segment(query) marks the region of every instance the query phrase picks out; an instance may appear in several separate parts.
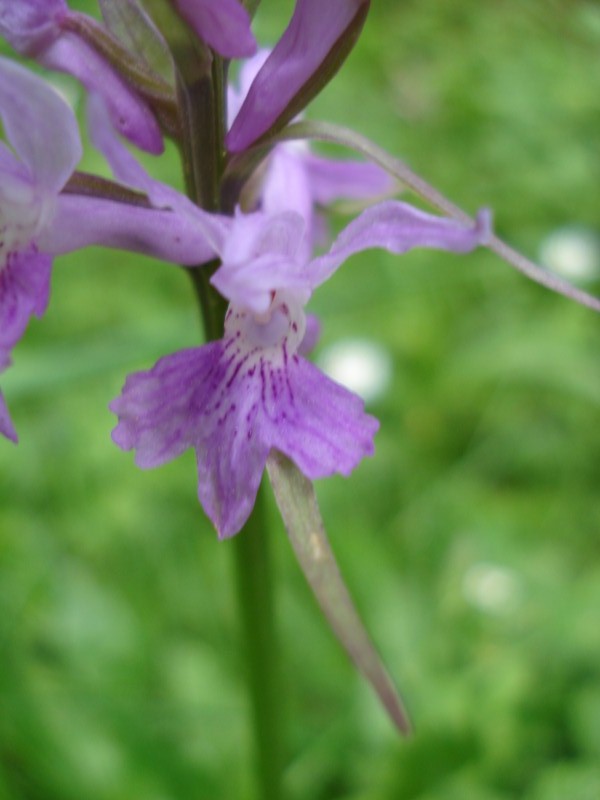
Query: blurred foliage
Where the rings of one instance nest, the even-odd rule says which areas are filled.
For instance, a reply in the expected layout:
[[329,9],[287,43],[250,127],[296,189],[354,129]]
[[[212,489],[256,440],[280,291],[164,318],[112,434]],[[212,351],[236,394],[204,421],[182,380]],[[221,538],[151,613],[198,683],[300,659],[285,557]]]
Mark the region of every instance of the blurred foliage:
[[[312,307],[324,320],[323,344],[357,335],[383,343],[394,359],[396,378],[388,394],[370,409],[382,419],[376,454],[349,479],[323,481],[318,490],[332,542],[365,619],[413,711],[418,733],[410,743],[399,741],[370,691],[353,672],[320,616],[298,570],[272,507],[279,619],[286,677],[288,729],[286,782],[291,800],[596,800],[600,795],[600,569],[598,317],[525,281],[485,251],[465,258],[423,251],[397,259],[377,252],[356,257],[316,296]],[[250,745],[228,545],[219,542],[197,506],[193,454],[147,474],[110,443],[111,416],[106,407],[128,373],[200,339],[191,289],[181,270],[123,254],[88,251],[57,261],[50,310],[42,322],[33,321],[2,384],[22,440],[17,450],[0,442],[0,800],[227,800],[251,796]],[[313,105],[310,115],[354,126],[394,152],[468,209],[494,207],[498,232],[532,255],[552,230],[574,221],[598,227],[600,38],[600,7],[584,0],[482,3],[471,0],[376,0],[364,36],[337,79]],[[263,0],[256,22],[263,41],[274,40],[293,4]],[[180,181],[172,149],[151,167],[161,178]],[[101,161],[88,154],[85,169],[102,170]]]

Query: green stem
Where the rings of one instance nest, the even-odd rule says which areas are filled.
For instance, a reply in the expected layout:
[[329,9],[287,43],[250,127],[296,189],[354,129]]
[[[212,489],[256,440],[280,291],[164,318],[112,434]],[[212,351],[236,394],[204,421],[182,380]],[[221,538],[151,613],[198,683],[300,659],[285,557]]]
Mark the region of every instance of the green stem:
[[[281,703],[270,560],[262,496],[259,492],[253,512],[244,529],[230,544],[235,554],[238,594],[254,730],[258,785],[257,800],[281,800],[281,746],[280,715]],[[169,7],[155,0],[151,0],[150,6],[163,22],[162,32],[169,32],[171,46],[178,72],[177,81],[178,104],[181,123],[181,152],[188,195],[201,207],[210,211],[232,212],[233,208],[222,208],[220,194],[222,175],[225,167],[226,91],[227,64],[192,37]],[[216,261],[189,271],[201,310],[207,340],[222,338],[226,303],[208,281],[218,265]]]
[[281,800],[282,794],[281,782],[282,760],[281,710],[282,706],[277,643],[276,639],[271,566],[267,526],[265,522],[263,492],[261,488],[252,514],[243,531],[230,542],[234,550],[238,597],[243,629],[243,640],[255,735],[255,744],[260,800]]

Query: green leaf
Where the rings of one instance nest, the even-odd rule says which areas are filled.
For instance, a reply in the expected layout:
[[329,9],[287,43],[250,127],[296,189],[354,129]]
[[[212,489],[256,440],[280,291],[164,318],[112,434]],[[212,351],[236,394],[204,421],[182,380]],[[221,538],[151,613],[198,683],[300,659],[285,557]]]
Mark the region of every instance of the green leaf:
[[342,577],[329,543],[320,514],[313,486],[290,460],[274,450],[267,461],[267,470],[290,541],[307,580],[311,587],[322,610],[339,640],[358,669],[371,684],[396,727],[406,736],[411,732],[410,721],[399,694],[381,661],[357,612]]
[[130,52],[135,54],[149,72],[153,72],[165,79],[174,88],[175,80],[172,58],[168,47],[164,39],[147,14],[136,0],[99,0],[102,15],[107,27],[125,46]]
[[[68,15],[63,23],[63,27],[74,32],[88,43],[94,50],[105,58],[123,77],[132,87],[148,100],[166,105],[175,103],[174,89],[171,83],[147,63],[150,44],[142,47],[141,58],[134,43],[133,49],[111,30],[87,15],[74,12]],[[156,32],[150,33],[152,26],[146,18],[147,29],[143,32],[139,32],[140,41],[147,40],[150,35],[157,36]]]
[[260,0],[242,0],[242,4],[246,9],[252,17],[256,12],[260,4]]

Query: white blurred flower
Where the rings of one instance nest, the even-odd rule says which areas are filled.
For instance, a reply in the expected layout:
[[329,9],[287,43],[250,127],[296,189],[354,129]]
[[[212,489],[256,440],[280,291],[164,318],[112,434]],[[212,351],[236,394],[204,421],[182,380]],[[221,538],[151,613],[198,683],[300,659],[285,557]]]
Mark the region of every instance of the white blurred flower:
[[566,226],[556,230],[545,239],[540,248],[540,260],[550,270],[568,279],[584,282],[592,281],[600,276],[600,236],[593,230],[580,226]]
[[338,342],[325,349],[321,354],[318,360],[320,368],[332,379],[359,395],[367,402],[373,401],[381,397],[389,387],[392,375],[392,360],[388,352],[382,347],[374,342],[358,339],[346,339]]
[[521,582],[518,575],[512,570],[498,565],[487,563],[480,563],[474,565],[467,570],[463,580],[463,594],[468,602],[482,611],[492,614],[501,614],[513,612],[520,604],[522,589]]

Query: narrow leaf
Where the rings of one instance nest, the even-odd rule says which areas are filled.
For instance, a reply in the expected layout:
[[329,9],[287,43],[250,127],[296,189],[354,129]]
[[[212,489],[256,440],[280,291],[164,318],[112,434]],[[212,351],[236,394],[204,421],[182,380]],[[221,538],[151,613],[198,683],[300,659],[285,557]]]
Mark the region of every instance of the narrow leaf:
[[273,450],[267,462],[267,470],[288,535],[302,570],[315,595],[320,606],[338,638],[357,668],[370,682],[397,728],[406,736],[411,732],[411,724],[399,694],[381,661],[359,617],[342,577],[326,535],[312,484],[288,458]]

